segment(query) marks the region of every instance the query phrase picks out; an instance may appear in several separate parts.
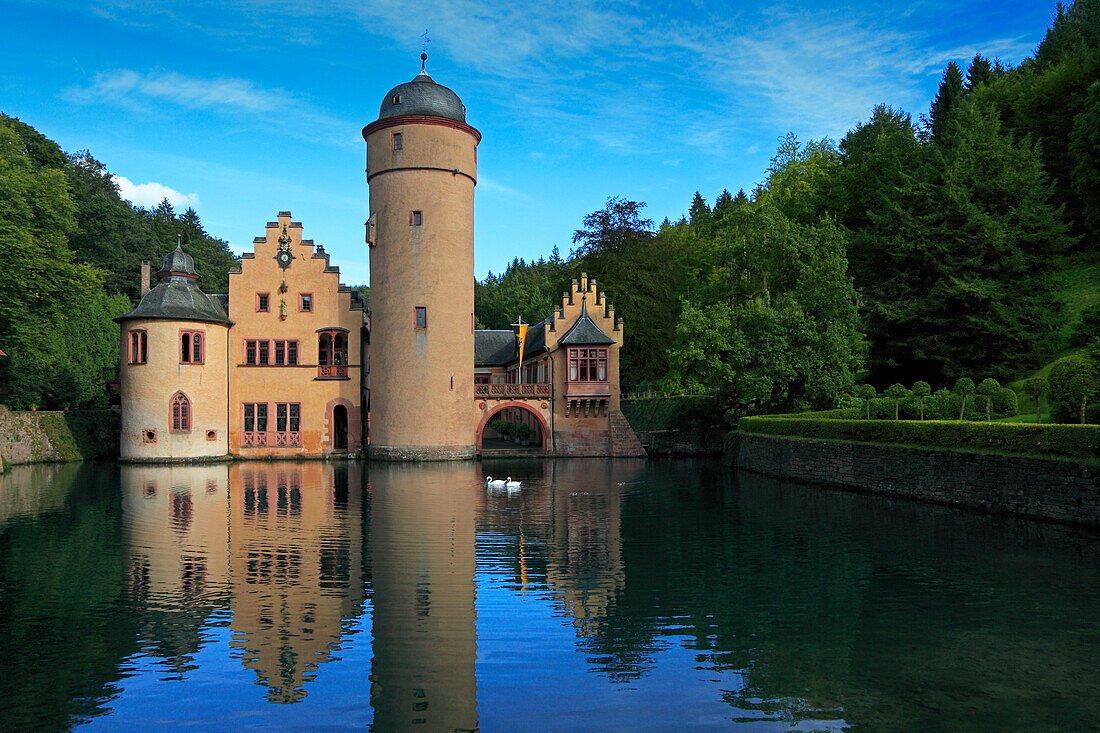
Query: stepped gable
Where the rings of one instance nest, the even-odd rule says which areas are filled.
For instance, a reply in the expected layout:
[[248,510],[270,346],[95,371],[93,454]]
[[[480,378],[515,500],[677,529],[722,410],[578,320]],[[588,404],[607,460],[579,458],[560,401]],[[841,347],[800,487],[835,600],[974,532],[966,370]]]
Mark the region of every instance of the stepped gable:
[[145,294],[135,309],[115,319],[119,323],[129,320],[144,319],[161,319],[219,323],[232,325],[221,298],[205,294],[197,285],[198,276],[195,271],[193,258],[178,246],[174,251],[165,256],[157,273],[160,282]]

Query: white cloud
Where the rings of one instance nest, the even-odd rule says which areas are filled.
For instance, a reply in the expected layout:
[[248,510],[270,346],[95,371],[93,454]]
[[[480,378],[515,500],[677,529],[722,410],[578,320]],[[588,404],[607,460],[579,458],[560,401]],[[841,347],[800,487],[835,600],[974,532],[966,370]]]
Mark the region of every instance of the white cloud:
[[91,86],[70,88],[66,95],[73,101],[88,103],[102,101],[121,103],[168,102],[191,108],[229,107],[249,112],[262,112],[274,109],[285,92],[261,90],[247,80],[230,78],[214,79],[199,79],[168,71],[156,71],[143,74],[135,71],[122,69],[97,74]]
[[135,184],[124,176],[112,176],[114,182],[118,185],[120,196],[138,206],[145,208],[156,207],[162,200],[167,199],[174,208],[180,209],[188,207],[199,208],[199,197],[196,193],[184,194],[160,183],[154,182]]

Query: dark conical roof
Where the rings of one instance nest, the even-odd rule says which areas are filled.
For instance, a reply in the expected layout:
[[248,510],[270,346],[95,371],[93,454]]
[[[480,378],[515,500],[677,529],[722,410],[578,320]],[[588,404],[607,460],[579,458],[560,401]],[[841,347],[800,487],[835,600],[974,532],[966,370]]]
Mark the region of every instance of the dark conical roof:
[[587,314],[586,297],[582,302],[582,311],[579,318],[559,341],[560,344],[571,345],[609,345],[615,343],[613,339],[603,332]]
[[379,119],[411,115],[437,117],[465,123],[465,108],[458,96],[450,89],[434,82],[423,69],[412,81],[396,86],[386,95],[380,108]]
[[181,273],[192,276],[197,277],[193,258],[184,252],[178,244],[176,249],[165,256],[162,261],[160,268],[157,273],[159,277],[166,273]]
[[174,251],[166,255],[157,274],[161,281],[145,294],[135,309],[115,319],[116,322],[138,319],[163,319],[232,324],[220,299],[206,294],[198,287],[193,258],[177,246]]

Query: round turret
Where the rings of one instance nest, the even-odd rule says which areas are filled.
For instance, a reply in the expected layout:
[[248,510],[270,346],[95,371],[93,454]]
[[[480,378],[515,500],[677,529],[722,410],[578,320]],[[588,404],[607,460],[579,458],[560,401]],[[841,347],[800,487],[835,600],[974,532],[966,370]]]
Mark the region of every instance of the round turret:
[[362,130],[367,146],[370,218],[374,228],[370,239],[371,305],[370,378],[371,401],[370,454],[377,458],[411,459],[471,458],[475,442],[473,370],[473,203],[476,180],[476,149],[481,134],[465,122],[465,111],[456,93],[436,83],[423,71],[411,82],[394,87],[383,102],[378,119]]
[[198,287],[193,258],[178,247],[164,258],[157,274],[160,282],[145,294],[135,309],[115,319],[121,326],[120,364],[122,421],[119,452],[122,460],[151,461],[214,458],[228,454],[228,420],[227,345],[230,322],[223,304],[224,296],[209,296]]

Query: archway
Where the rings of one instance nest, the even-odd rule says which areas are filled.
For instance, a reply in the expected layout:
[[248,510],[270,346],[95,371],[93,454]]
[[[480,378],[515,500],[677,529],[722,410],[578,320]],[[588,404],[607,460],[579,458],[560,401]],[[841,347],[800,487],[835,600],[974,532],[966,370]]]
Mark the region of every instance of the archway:
[[333,408],[333,446],[334,450],[348,450],[348,412],[346,406],[339,404]]
[[486,410],[478,425],[476,436],[476,449],[478,453],[482,452],[487,433],[495,436],[495,431],[489,426],[490,422],[499,418],[511,418],[510,422],[523,422],[538,432],[533,438],[534,450],[549,453],[552,449],[552,437],[550,429],[544,417],[527,403],[523,401],[509,401],[497,404]]

